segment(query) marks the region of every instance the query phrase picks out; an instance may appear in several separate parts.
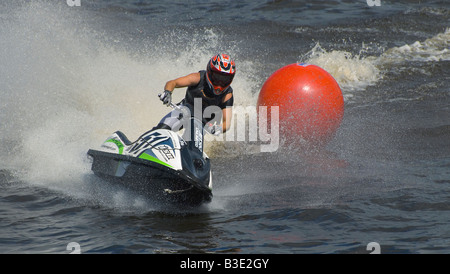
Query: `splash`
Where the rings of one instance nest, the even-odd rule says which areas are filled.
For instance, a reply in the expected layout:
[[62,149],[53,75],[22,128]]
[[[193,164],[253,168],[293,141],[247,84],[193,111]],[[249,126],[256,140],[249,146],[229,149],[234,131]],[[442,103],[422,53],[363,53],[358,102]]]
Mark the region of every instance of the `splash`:
[[398,47],[394,47],[387,50],[379,56],[367,56],[364,43],[359,54],[353,54],[350,52],[338,50],[327,51],[318,43],[308,52],[301,57],[301,62],[311,63],[320,66],[329,72],[336,80],[343,91],[344,99],[347,100],[353,96],[354,91],[364,89],[369,86],[379,83],[383,78],[386,65],[401,65],[410,61],[427,62],[445,61],[450,60],[449,42],[450,40],[450,27],[443,32],[423,41],[418,41]]
[[407,44],[399,47],[394,47],[386,51],[380,58],[381,62],[385,64],[392,63],[397,63],[407,61],[429,62],[442,61],[446,61],[450,60],[450,28],[447,28],[444,33],[440,33],[431,38],[427,39],[424,41],[417,41],[411,44]]
[[[376,65],[376,58],[370,57],[362,57],[361,53],[356,55],[345,51],[334,50],[329,52],[321,47],[318,42],[309,52],[305,54],[302,58],[306,59],[304,62],[316,65],[321,67],[330,73],[336,80],[343,90],[349,90],[362,89],[370,85],[372,85],[382,78],[382,74]],[[344,99],[348,99],[349,93],[344,93]]]
[[[219,48],[220,35],[210,29],[202,30],[189,35],[189,43],[172,45],[173,37],[183,33],[168,33],[148,38],[139,50],[133,51],[120,43],[108,43],[110,34],[94,25],[87,14],[64,5],[49,4],[44,1],[32,1],[9,7],[12,13],[2,16],[0,48],[0,109],[0,140],[4,146],[0,158],[2,165],[19,171],[22,180],[82,195],[83,176],[90,173],[90,165],[86,157],[87,149],[99,146],[113,131],[122,130],[132,140],[156,124],[170,110],[161,104],[157,97],[167,81],[205,68],[208,60]],[[251,90],[255,83],[246,79],[245,70],[249,68],[243,61],[233,87],[243,95],[236,101],[238,105],[252,100]],[[174,101],[184,98],[184,89],[174,93]],[[228,52],[239,62],[239,54],[231,47]]]
[[[78,24],[83,29],[81,17],[55,5],[48,5],[41,2],[33,2],[17,9],[5,24],[1,25],[2,47],[1,85],[2,109],[1,124],[2,140],[15,140],[16,147],[9,151],[7,161],[13,162],[27,174],[27,178],[34,181],[47,181],[53,178],[67,179],[80,170],[80,161],[76,160],[88,146],[101,141],[101,137],[115,127],[138,128],[147,124],[142,115],[150,116],[144,105],[139,103],[143,91],[148,90],[148,77],[151,73],[152,68],[132,59],[125,53],[99,43],[92,33],[83,32],[73,27]],[[120,108],[129,110],[121,113]]]

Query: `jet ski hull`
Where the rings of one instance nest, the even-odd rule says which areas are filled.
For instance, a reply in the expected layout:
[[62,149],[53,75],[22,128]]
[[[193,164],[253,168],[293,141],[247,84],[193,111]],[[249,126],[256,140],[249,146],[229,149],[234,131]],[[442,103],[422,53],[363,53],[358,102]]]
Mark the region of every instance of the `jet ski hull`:
[[[127,155],[123,155],[90,149],[87,154],[93,158],[92,170],[96,175],[111,182],[118,183],[129,189],[149,197],[153,200],[186,206],[197,206],[204,203],[210,202],[212,198],[211,183],[211,175],[209,170],[209,175],[203,182],[185,170],[175,170],[161,164],[138,158]],[[209,168],[209,158],[205,168]]]

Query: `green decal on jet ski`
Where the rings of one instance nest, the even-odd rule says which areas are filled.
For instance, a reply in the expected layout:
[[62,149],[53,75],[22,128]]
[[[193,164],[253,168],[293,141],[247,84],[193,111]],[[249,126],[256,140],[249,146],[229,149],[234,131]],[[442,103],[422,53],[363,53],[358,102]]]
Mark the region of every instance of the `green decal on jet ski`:
[[124,145],[118,140],[114,139],[110,139],[106,141],[105,142],[105,143],[110,142],[111,142],[117,145],[117,146],[119,150],[119,154],[122,154],[123,152]]
[[173,168],[172,166],[158,159],[157,158],[146,153],[142,153],[139,157],[139,158],[151,161],[168,167]]

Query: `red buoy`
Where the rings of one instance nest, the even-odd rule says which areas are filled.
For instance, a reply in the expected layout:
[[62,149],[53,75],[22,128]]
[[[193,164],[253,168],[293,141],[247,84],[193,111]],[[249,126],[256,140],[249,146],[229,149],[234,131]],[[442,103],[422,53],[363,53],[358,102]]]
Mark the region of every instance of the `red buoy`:
[[[257,104],[258,110],[260,106],[279,106],[279,120],[280,140],[290,143],[299,144],[310,144],[316,146],[324,145],[330,141],[334,136],[341,123],[344,113],[344,100],[340,87],[334,78],[325,70],[315,65],[301,63],[299,64],[295,63],[281,68],[272,74],[265,82],[259,94]],[[270,126],[270,116],[268,122]]]

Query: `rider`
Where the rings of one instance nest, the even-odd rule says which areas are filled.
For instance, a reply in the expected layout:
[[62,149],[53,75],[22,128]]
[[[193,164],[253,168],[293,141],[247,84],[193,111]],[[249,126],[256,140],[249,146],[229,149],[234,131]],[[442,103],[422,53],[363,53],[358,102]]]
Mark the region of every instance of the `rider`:
[[[236,72],[236,67],[232,58],[226,54],[217,54],[209,60],[206,70],[202,70],[167,82],[164,88],[164,93],[159,97],[166,106],[171,104],[173,89],[178,88],[187,87],[185,98],[179,104],[179,106],[186,106],[192,111],[195,106],[194,99],[201,98],[195,102],[201,101],[202,113],[208,106],[215,106],[222,111],[216,114],[222,117],[221,126],[210,123],[211,120],[220,121],[220,117],[215,117],[214,113],[210,119],[204,119],[205,129],[215,135],[222,133],[229,129],[231,125],[232,109],[234,99],[231,84]],[[181,111],[178,109],[174,109],[162,119],[156,128],[162,128],[174,130],[179,130],[182,126],[180,119],[180,115]]]

